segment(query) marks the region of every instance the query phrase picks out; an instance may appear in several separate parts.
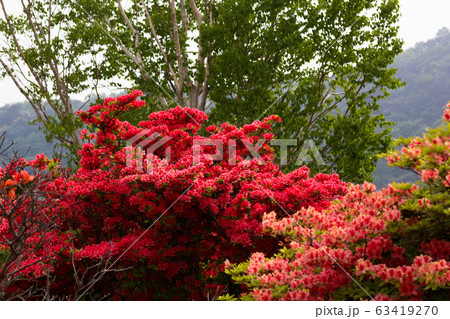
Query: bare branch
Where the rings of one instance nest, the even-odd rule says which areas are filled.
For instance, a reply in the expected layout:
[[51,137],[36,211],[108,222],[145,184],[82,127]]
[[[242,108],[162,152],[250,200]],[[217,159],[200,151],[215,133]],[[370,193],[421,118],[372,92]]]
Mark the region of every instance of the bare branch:
[[[144,79],[150,79],[148,75],[144,70],[142,61],[139,61],[135,55],[125,46],[121,40],[114,36],[114,40],[119,44],[121,48],[124,52],[138,67],[140,71],[140,72]],[[115,29],[112,25],[109,19],[105,16],[104,19],[110,29],[112,33],[116,33]]]
[[196,5],[195,0],[190,0],[191,6],[192,9],[196,18],[198,26],[200,27],[202,25],[203,21],[203,16],[198,9]]
[[138,64],[138,65],[142,65],[143,63],[141,56],[141,55],[138,49],[139,43],[139,33],[135,27],[133,25],[124,10],[122,5],[121,0],[116,0],[117,4],[118,2],[119,10],[128,27],[133,33],[135,37],[135,44],[136,54],[135,58]]
[[178,26],[176,14],[175,9],[175,0],[169,0],[169,6],[171,13],[172,24],[173,32],[173,39],[175,44],[175,48],[177,60],[178,68],[179,84],[177,87],[177,91],[176,93],[178,101],[184,106],[187,104],[183,93],[184,87],[184,72],[185,74],[184,66],[184,62],[182,56],[178,31]]
[[37,106],[34,101],[30,96],[24,89],[17,79],[12,71],[8,66],[3,60],[4,59],[0,58],[0,63],[3,67],[14,83],[19,90],[25,97],[29,102],[36,114],[39,118],[41,122],[45,124],[47,118],[45,113],[41,114],[40,107]]
[[177,77],[172,66],[169,61],[168,57],[156,33],[150,14],[144,0],[141,0],[142,5],[143,5],[147,20],[151,29],[151,31],[152,35],[156,42],[162,55],[166,65],[173,79],[175,87],[178,88],[179,84]]

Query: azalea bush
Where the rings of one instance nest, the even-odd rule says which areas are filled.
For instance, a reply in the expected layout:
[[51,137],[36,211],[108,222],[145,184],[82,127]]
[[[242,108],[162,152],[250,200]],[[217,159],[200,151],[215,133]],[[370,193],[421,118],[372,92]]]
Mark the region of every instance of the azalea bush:
[[228,263],[226,271],[236,283],[246,285],[250,292],[235,296],[227,294],[220,299],[270,300],[448,300],[450,277],[450,244],[449,240],[450,189],[450,103],[445,110],[443,125],[426,133],[422,138],[402,139],[397,142],[404,146],[399,150],[385,154],[390,164],[406,169],[411,169],[422,177],[419,185],[395,183],[379,191],[371,184],[349,186],[349,192],[326,209],[319,210],[313,207],[303,208],[290,216],[281,218],[274,212],[263,215],[263,232],[281,238],[280,242],[283,246],[275,256],[268,256],[262,252],[253,253],[248,261],[237,265]]
[[[70,178],[60,177],[48,185],[49,199],[57,202],[57,209],[48,210],[48,214],[60,220],[59,229],[61,233],[71,232],[74,236],[68,253],[57,258],[52,273],[55,279],[51,290],[55,296],[74,296],[74,264],[79,274],[92,281],[92,285],[83,285],[91,295],[78,294],[76,299],[88,299],[92,296],[103,296],[109,299],[123,299],[202,300],[214,297],[226,288],[223,275],[224,261],[243,262],[254,252],[262,251],[270,255],[277,251],[278,240],[263,234],[262,217],[265,212],[273,211],[280,216],[311,206],[319,211],[330,206],[331,201],[345,194],[347,187],[336,175],[319,174],[311,178],[305,166],[285,175],[274,162],[274,152],[269,143],[272,138],[271,125],[281,120],[274,115],[239,128],[226,123],[218,127],[210,125],[199,134],[207,120],[207,114],[194,109],[178,107],[167,111],[153,113],[137,126],[120,120],[126,113],[140,108],[145,104],[137,98],[143,93],[135,90],[126,96],[105,99],[103,104],[78,113],[87,128],[81,133],[84,144],[80,154],[80,167]],[[216,157],[217,147],[209,141],[221,141],[224,156]],[[91,266],[103,264],[102,272],[90,273]],[[138,146],[145,145],[150,151],[142,153]],[[261,157],[253,157],[251,150],[257,150]]]

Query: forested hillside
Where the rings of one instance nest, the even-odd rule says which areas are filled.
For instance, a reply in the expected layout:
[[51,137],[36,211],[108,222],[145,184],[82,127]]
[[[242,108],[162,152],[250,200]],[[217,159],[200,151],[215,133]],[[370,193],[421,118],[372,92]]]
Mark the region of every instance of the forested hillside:
[[[405,86],[395,91],[384,101],[380,101],[380,110],[388,120],[396,123],[393,129],[393,138],[421,135],[427,128],[437,126],[440,122],[440,116],[444,106],[450,99],[450,42],[450,30],[443,29],[438,32],[436,37],[426,42],[420,43],[398,56],[394,65],[398,70],[398,76],[406,82]],[[0,109],[0,132],[6,131],[8,139],[14,141],[14,148],[29,159],[38,153],[51,154],[53,150],[51,145],[46,142],[43,133],[39,131],[37,125],[32,126],[28,124],[33,118],[33,114],[27,103],[23,102],[8,105]],[[386,185],[393,180],[400,181],[411,181],[416,178],[414,174],[395,168],[386,167],[386,160],[381,160],[374,175],[375,181],[378,186]]]
[[410,136],[415,136],[419,131],[423,131],[427,128],[435,126],[440,123],[440,114],[450,98],[450,31],[447,29],[443,29],[438,32],[436,37],[426,42],[422,42],[398,56],[394,65],[398,70],[397,74],[402,80],[406,82],[406,85],[392,93],[391,96],[380,104],[380,108],[389,120],[397,122],[392,133],[394,138]]
[[[7,145],[12,143],[12,147],[8,149],[8,155],[12,156],[15,151],[20,156],[29,160],[35,157],[35,155],[41,153],[51,157],[56,152],[60,152],[61,149],[52,144],[47,142],[44,133],[39,129],[40,125],[39,123],[34,123],[35,118],[35,114],[30,106],[28,102],[20,102],[16,103],[8,104],[0,108],[0,135],[4,132],[6,133],[6,141]],[[83,106],[82,109],[89,106],[89,103],[84,103],[77,100],[73,100],[73,104],[78,107]],[[48,115],[53,116],[52,111]]]
[[[415,136],[421,136],[427,128],[434,127],[440,123],[440,116],[444,107],[450,99],[450,31],[444,28],[439,31],[436,37],[426,42],[419,43],[413,48],[407,50],[398,56],[394,64],[398,70],[397,75],[407,84],[393,93],[384,101],[380,102],[380,110],[388,120],[396,123],[393,129],[393,138]],[[377,186],[386,185],[394,180],[399,181],[411,181],[416,179],[415,174],[395,168],[386,167],[386,160],[381,160],[374,175]]]
[[49,156],[52,154],[53,146],[46,142],[44,134],[38,129],[38,124],[30,125],[30,123],[34,118],[34,114],[27,102],[9,104],[0,108],[0,134],[6,131],[6,143],[9,145],[12,141],[13,145],[9,150],[9,155],[12,155],[12,151],[17,151],[17,154],[28,159],[34,158],[36,154],[43,153]]

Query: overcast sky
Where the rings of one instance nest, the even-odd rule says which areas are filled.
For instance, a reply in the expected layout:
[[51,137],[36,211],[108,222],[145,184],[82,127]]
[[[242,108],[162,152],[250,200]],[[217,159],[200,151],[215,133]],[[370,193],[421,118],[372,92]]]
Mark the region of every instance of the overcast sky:
[[[399,37],[403,38],[405,44],[404,49],[412,47],[417,43],[425,41],[434,37],[439,29],[446,27],[450,29],[450,0],[400,0],[401,7],[400,11],[401,13]],[[13,83],[8,79],[0,81],[0,106],[9,103],[25,100]],[[7,4],[12,5],[19,0],[6,0]]]

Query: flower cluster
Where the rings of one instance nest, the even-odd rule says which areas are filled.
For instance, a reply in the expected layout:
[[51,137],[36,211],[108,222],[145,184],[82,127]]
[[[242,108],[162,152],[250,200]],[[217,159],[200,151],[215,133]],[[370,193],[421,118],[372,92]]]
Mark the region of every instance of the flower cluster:
[[[32,181],[36,177],[31,175],[25,170],[21,170],[22,166],[28,165],[24,159],[19,159],[10,164],[4,169],[0,167],[0,194],[2,195],[7,194],[8,200],[14,200],[16,197],[16,193],[18,186],[26,184]],[[2,198],[2,202],[6,199]]]
[[450,103],[448,103],[445,110],[443,115],[443,119],[448,122],[450,122]]

